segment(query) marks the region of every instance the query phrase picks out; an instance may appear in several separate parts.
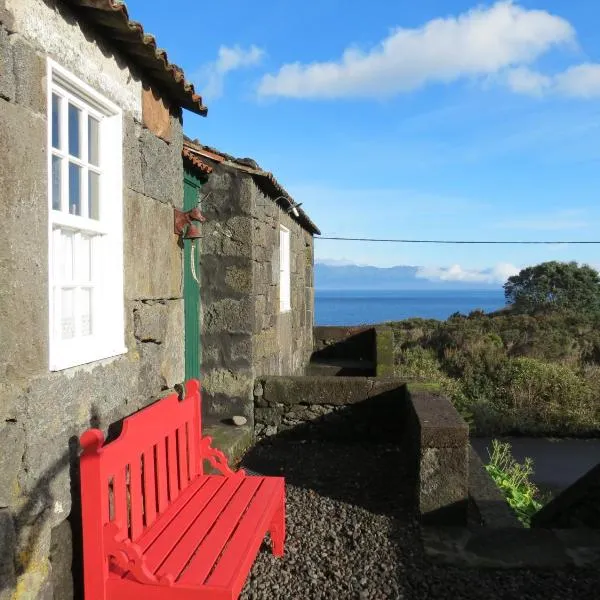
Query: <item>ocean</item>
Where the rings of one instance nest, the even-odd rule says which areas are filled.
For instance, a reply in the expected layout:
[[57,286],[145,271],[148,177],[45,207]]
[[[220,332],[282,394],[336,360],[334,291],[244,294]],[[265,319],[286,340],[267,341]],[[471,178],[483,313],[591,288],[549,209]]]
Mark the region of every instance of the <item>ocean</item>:
[[478,308],[486,312],[496,311],[506,305],[502,288],[496,290],[425,290],[396,290],[392,291],[378,290],[315,290],[315,325],[348,325],[371,324],[414,317],[439,319],[444,320],[457,311],[466,314]]

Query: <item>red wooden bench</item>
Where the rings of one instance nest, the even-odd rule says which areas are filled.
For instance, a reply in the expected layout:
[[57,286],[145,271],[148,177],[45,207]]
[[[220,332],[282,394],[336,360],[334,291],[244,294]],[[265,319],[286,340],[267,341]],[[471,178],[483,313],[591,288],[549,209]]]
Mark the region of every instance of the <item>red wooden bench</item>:
[[[102,431],[91,428],[81,436],[81,481],[85,600],[221,600],[238,598],[266,533],[270,532],[273,554],[283,556],[285,529],[284,478],[278,477],[248,476],[241,470],[235,472],[230,469],[223,453],[211,447],[211,437],[201,437],[200,394],[198,381],[192,380],[185,384],[185,398],[181,401],[173,394],[125,419],[120,437],[105,445]],[[215,475],[204,474],[203,461],[207,461],[221,474]]]

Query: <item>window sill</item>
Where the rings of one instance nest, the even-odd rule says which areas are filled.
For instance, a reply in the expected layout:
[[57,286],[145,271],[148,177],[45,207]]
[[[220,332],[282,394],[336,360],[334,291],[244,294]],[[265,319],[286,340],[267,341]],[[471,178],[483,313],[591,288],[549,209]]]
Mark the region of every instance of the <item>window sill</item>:
[[86,365],[126,354],[129,350],[124,346],[119,346],[121,347],[109,349],[102,351],[97,350],[96,352],[87,354],[86,356],[84,352],[75,356],[65,356],[53,361],[51,361],[49,370],[53,372],[66,370],[72,368]]
[[280,313],[278,314],[287,314],[292,312],[292,309],[290,308],[286,308],[288,309],[280,309]]

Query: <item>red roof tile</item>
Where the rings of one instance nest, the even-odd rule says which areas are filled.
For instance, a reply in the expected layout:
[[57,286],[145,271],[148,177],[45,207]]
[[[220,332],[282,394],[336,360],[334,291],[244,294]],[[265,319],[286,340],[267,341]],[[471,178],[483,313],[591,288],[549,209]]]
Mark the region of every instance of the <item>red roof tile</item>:
[[[236,158],[231,155],[226,154],[215,149],[201,144],[195,140],[193,141],[186,137],[184,140],[184,148],[197,156],[201,156],[209,159],[215,162],[224,164],[245,172],[252,176],[256,183],[263,192],[277,202],[283,199],[287,203],[286,209],[297,205],[294,200],[285,189],[277,180],[272,173],[262,170],[255,160],[248,158]],[[311,233],[317,235],[321,234],[320,230],[308,216],[300,207],[296,207],[298,211],[298,217],[290,216],[297,221],[307,230]]]
[[196,93],[193,84],[186,80],[182,68],[168,61],[166,51],[157,47],[156,40],[153,35],[146,33],[140,23],[130,20],[126,5],[121,0],[61,0],[72,8],[75,14],[91,25],[134,63],[153,82],[163,90],[165,94],[184,108],[206,117],[207,109],[203,104],[201,96]]

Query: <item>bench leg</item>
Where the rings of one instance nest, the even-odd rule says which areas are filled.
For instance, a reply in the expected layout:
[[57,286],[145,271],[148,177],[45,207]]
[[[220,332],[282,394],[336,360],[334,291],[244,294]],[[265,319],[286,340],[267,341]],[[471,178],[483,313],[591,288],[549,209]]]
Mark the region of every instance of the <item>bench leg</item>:
[[273,554],[278,557],[283,557],[284,553],[284,544],[286,531],[285,528],[285,496],[282,494],[281,502],[273,517],[270,528],[270,532]]

